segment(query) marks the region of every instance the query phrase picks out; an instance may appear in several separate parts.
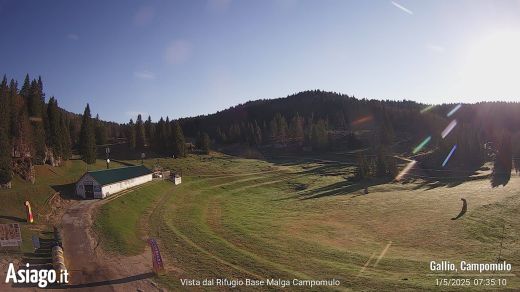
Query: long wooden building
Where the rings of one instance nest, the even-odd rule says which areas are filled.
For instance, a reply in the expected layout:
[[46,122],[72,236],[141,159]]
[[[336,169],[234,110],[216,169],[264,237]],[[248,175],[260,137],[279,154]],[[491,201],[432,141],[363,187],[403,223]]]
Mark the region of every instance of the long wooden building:
[[101,199],[129,188],[143,184],[152,180],[152,172],[144,166],[130,166],[132,167],[127,167],[94,171],[87,172],[80,178],[76,184],[76,194],[85,199],[93,199],[97,198]]

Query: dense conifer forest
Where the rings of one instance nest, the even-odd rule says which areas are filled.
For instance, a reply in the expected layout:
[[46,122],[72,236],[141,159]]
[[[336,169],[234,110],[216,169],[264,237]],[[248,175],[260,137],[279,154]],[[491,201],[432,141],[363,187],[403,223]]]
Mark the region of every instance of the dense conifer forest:
[[[49,164],[57,167],[75,154],[87,163],[94,163],[96,158],[102,158],[98,146],[110,144],[126,143],[138,154],[146,152],[161,156],[183,157],[196,148],[202,153],[209,153],[210,147],[224,149],[231,145],[268,151],[272,149],[289,153],[316,152],[363,149],[358,158],[358,170],[356,176],[360,179],[370,176],[385,177],[394,177],[397,171],[395,156],[417,157],[425,169],[456,168],[472,168],[480,166],[487,160],[495,160],[495,176],[506,172],[513,167],[519,168],[519,162],[509,163],[508,157],[520,157],[520,104],[499,102],[468,104],[447,104],[432,106],[411,101],[369,100],[332,92],[316,90],[302,92],[282,98],[251,101],[213,114],[187,118],[173,119],[160,117],[155,123],[149,115],[145,121],[141,115],[125,124],[103,121],[97,114],[94,119],[88,103],[82,115],[71,113],[59,107],[58,98],[52,97],[46,99],[42,78],[32,79],[27,75],[21,86],[14,80],[4,76],[0,85],[0,184],[7,184],[16,173],[26,180],[34,180],[32,164]],[[454,147],[456,151],[448,166],[439,164]],[[449,135],[444,135],[443,131],[451,123],[456,123]],[[426,139],[427,143],[417,151],[417,145]]]

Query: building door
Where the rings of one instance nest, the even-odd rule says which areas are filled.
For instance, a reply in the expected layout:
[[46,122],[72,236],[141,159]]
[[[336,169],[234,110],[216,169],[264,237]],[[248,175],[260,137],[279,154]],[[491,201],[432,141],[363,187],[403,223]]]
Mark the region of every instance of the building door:
[[85,189],[85,195],[86,199],[94,199],[94,190],[93,185],[84,185]]

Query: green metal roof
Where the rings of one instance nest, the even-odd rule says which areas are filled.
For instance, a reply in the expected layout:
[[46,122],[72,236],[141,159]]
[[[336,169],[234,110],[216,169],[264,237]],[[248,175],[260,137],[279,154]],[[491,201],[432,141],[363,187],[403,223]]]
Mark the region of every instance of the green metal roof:
[[107,185],[126,180],[146,175],[153,173],[145,167],[140,165],[141,166],[134,166],[111,169],[108,169],[95,171],[91,171],[87,172],[90,176],[96,180],[100,185]]

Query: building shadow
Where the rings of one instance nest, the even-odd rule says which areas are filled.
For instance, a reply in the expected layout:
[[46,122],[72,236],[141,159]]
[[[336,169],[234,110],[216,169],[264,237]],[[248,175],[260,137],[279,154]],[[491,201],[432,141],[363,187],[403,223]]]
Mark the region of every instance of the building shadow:
[[55,192],[59,193],[61,198],[63,199],[74,200],[83,200],[77,196],[76,197],[75,183],[70,183],[68,184],[56,185],[52,185],[51,187]]

